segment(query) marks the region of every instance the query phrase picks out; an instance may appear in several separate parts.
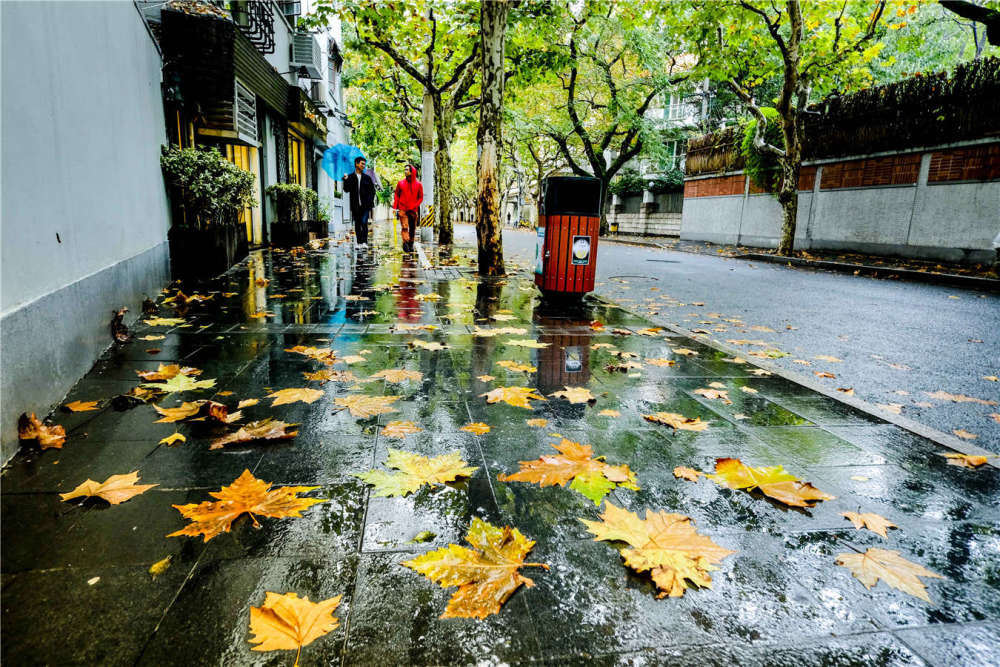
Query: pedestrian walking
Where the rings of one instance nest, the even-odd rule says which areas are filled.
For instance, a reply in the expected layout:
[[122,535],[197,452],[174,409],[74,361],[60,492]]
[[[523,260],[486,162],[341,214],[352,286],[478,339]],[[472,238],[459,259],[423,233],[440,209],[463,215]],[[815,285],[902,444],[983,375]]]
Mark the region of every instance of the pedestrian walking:
[[354,159],[354,172],[345,175],[343,181],[344,192],[350,194],[350,209],[355,229],[357,248],[367,248],[370,215],[375,204],[375,187],[371,177],[365,172],[366,160],[363,156]]
[[397,212],[400,222],[404,252],[412,252],[420,206],[423,200],[423,190],[422,185],[416,176],[416,167],[412,164],[407,164],[404,172],[406,177],[399,181],[395,189],[393,207]]

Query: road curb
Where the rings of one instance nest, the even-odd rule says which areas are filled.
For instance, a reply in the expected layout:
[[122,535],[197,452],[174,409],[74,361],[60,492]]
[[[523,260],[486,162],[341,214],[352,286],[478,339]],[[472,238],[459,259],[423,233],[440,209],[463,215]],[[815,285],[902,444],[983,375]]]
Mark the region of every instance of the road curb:
[[948,274],[924,272],[889,266],[880,266],[823,260],[814,260],[763,253],[743,253],[730,256],[739,259],[827,270],[876,277],[884,277],[894,276],[911,281],[992,291],[1000,291],[1000,280],[955,274]]
[[[800,385],[808,389],[899,427],[961,454],[985,456],[991,457],[986,464],[1000,470],[1000,462],[994,463],[998,453],[989,451],[909,418],[889,412],[863,400],[836,391],[806,376],[769,364],[747,360],[746,364],[766,370],[773,374]],[[657,325],[734,357],[739,356],[745,352],[710,338],[696,334],[689,330],[668,322],[657,322]],[[601,296],[592,293],[591,297],[647,320],[651,318]]]

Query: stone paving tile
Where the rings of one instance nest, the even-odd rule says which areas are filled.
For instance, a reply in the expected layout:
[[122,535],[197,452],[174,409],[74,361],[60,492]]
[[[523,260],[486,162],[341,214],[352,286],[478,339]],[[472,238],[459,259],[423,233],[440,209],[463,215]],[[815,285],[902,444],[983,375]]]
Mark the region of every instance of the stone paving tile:
[[[337,629],[303,649],[302,664],[832,665],[990,664],[1000,653],[1000,515],[996,503],[1000,477],[995,469],[965,470],[947,464],[935,445],[778,377],[763,377],[696,341],[647,329],[651,323],[603,301],[558,310],[538,303],[528,274],[514,270],[505,281],[480,281],[464,266],[428,270],[388,249],[356,254],[345,244],[300,252],[258,252],[219,279],[188,288],[213,297],[186,312],[187,327],[137,325],[135,334],[166,337],[113,347],[73,389],[67,400],[102,400],[101,411],[52,415],[69,433],[63,450],[20,452],[1,474],[3,659],[13,664],[289,664],[291,654],[251,652],[248,608],[262,604],[266,592],[295,592],[317,600],[343,594]],[[688,590],[682,598],[658,599],[650,578],[625,568],[616,543],[595,542],[580,519],[597,520],[601,508],[569,488],[499,481],[564,438],[589,445],[610,464],[628,464],[638,476],[639,490],[615,489],[606,500],[642,515],[647,510],[684,513],[700,532],[735,552],[712,573],[713,587]],[[439,618],[452,592],[399,565],[409,557],[463,541],[472,517],[517,528],[536,543],[527,560],[551,566],[523,570],[536,586],[518,590],[498,614],[483,621]],[[211,422],[152,423],[159,417],[148,404],[118,411],[104,403],[140,383],[134,372],[169,362],[198,367],[215,388],[164,396],[161,407],[209,397],[233,409],[241,399],[257,398],[240,423],[273,417],[296,425],[296,438],[209,449],[212,440],[237,427]],[[201,502],[245,471],[274,484],[318,487],[305,495],[326,500],[292,519],[242,517],[215,539],[165,537],[186,523],[171,505]],[[779,465],[838,498],[810,508],[789,508],[760,494],[675,478],[676,465],[711,472],[718,457],[737,457],[753,465]],[[467,479],[400,497],[379,497],[353,474],[384,467],[390,447],[432,456],[458,451],[477,471]],[[869,591],[834,561],[838,553],[891,548],[946,578],[925,580],[934,606],[880,584]],[[57,493],[133,470],[159,486],[116,507],[97,501],[61,504]],[[303,377],[324,365],[286,350],[298,345],[335,349],[358,381],[317,383]],[[356,419],[333,400],[357,394],[398,396],[391,413]],[[488,402],[481,395],[497,386],[532,386],[545,397],[528,408]],[[842,511],[876,511],[900,525],[885,539],[849,525]],[[677,431],[642,418],[659,410],[708,421],[705,431]],[[323,390],[317,402],[271,406],[270,392],[296,386]],[[399,383],[360,381],[388,367],[418,371],[423,378]],[[400,439],[381,434],[386,423],[412,420],[423,430]],[[552,395],[566,387],[587,387],[595,400],[577,405]],[[729,403],[694,393],[714,383],[727,390]],[[459,430],[469,422],[486,422],[492,430],[480,436]],[[146,570],[168,555],[172,566],[155,579]],[[534,366],[529,374],[496,365],[502,359]],[[188,439],[173,447],[158,442],[176,431]],[[502,327],[521,327],[525,333],[481,334]],[[549,344],[540,348],[517,346],[516,338]],[[620,371],[613,365],[629,359],[641,366]],[[447,345],[441,350],[422,349],[417,341]],[[528,419],[547,419],[545,427],[528,426]]]

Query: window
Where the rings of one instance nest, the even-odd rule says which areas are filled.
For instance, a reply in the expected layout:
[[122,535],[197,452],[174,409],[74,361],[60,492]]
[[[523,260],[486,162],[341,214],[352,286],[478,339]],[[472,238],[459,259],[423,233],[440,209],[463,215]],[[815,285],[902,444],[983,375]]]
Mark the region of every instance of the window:
[[290,134],[288,140],[289,174],[291,183],[295,183],[305,187],[305,157],[304,144],[302,140],[295,136]]
[[[242,170],[250,172],[255,175],[254,184],[254,196],[259,202],[260,196],[260,185],[257,166],[257,148],[250,146],[226,143],[224,153],[226,159]],[[248,241],[260,244],[262,231],[259,204],[256,206],[248,206],[241,211],[239,219],[246,227]]]
[[669,155],[670,168],[675,169],[683,169],[685,164],[687,140],[684,139],[670,141],[667,146]]

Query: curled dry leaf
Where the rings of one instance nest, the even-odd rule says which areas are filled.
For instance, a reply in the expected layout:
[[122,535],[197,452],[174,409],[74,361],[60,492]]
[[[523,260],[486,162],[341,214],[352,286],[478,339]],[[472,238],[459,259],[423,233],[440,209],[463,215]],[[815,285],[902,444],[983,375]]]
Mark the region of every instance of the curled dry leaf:
[[502,401],[516,407],[520,407],[528,409],[534,409],[529,400],[547,400],[533,388],[521,387],[511,386],[513,387],[498,387],[490,391],[480,395],[486,397],[488,403],[496,403]]
[[961,438],[969,440],[976,439],[979,437],[978,435],[967,431],[963,429],[955,429],[951,432],[955,435]]
[[186,437],[179,433],[180,432],[176,432],[160,440],[158,444],[164,444],[171,447],[174,443],[179,442],[181,443],[186,442]]
[[41,449],[56,448],[62,448],[66,438],[65,428],[60,425],[45,425],[41,420],[37,419],[34,413],[22,413],[18,421],[18,436],[20,440],[25,441],[35,440]]
[[321,390],[306,388],[286,388],[267,395],[267,398],[274,398],[271,407],[299,402],[310,404],[321,398],[325,393]]
[[592,447],[563,438],[560,443],[551,445],[560,453],[556,455],[543,455],[539,459],[530,461],[520,461],[520,470],[514,474],[497,476],[500,481],[515,481],[537,483],[542,487],[557,485],[564,486],[571,480],[570,488],[580,493],[599,505],[607,494],[617,487],[639,490],[635,473],[624,464],[616,466],[605,463],[602,457],[594,458]]
[[689,481],[696,482],[703,473],[690,467],[680,466],[674,467],[673,473],[676,478],[681,478]]
[[185,323],[185,320],[181,318],[166,318],[156,317],[154,318],[144,320],[145,324],[152,326],[176,326]]
[[126,474],[112,475],[102,483],[88,479],[70,492],[59,494],[63,502],[80,497],[98,497],[113,505],[119,504],[156,486],[158,484],[138,485],[139,475],[138,471]]
[[66,404],[63,407],[68,410],[74,412],[79,412],[97,410],[99,401],[74,401]]
[[708,422],[704,422],[699,417],[689,418],[677,413],[659,412],[648,415],[642,415],[645,420],[669,426],[676,430],[703,431],[708,428]]
[[414,433],[421,432],[421,428],[411,421],[389,421],[379,433],[384,436],[390,438],[404,439],[406,435]]
[[734,552],[718,545],[708,537],[697,533],[688,516],[647,510],[645,519],[640,519],[638,515],[607,502],[599,521],[581,520],[595,537],[595,541],[623,541],[631,546],[620,551],[626,565],[638,572],[649,572],[659,591],[657,597],[682,597],[689,586],[711,587],[710,572],[719,569],[716,565]]
[[573,404],[588,403],[592,403],[596,401],[596,397],[586,387],[574,387],[564,386],[564,390],[551,393],[550,396],[564,398]]
[[716,460],[716,472],[705,476],[719,484],[734,489],[744,489],[748,491],[759,488],[762,493],[787,505],[803,507],[810,507],[817,501],[834,499],[834,496],[828,494],[786,472],[781,465],[769,467],[754,467],[748,466],[738,459],[722,458]]
[[959,394],[952,394],[941,390],[934,392],[923,392],[932,399],[950,401],[958,403],[970,402],[988,406],[994,406],[998,404],[997,401],[971,397]]
[[298,434],[297,430],[292,430],[296,425],[269,418],[267,419],[250,422],[235,432],[212,441],[210,450],[220,449],[227,445],[244,443],[262,440],[280,440],[293,438]]
[[462,426],[460,430],[478,435],[483,435],[489,432],[492,429],[489,425],[482,422],[475,422]]
[[471,476],[479,468],[469,466],[458,451],[435,457],[427,457],[406,451],[389,448],[386,466],[399,472],[392,473],[382,470],[374,470],[363,473],[353,473],[354,476],[375,487],[375,496],[403,496],[416,491],[423,485],[442,485],[458,478]]
[[535,585],[532,580],[520,574],[520,568],[530,566],[548,568],[544,563],[525,563],[524,559],[535,543],[527,538],[515,528],[507,527],[499,528],[474,517],[465,539],[473,548],[452,544],[401,563],[444,587],[458,586],[441,618],[483,618],[499,612],[502,605],[522,584],[529,587]]
[[369,418],[381,414],[398,412],[391,404],[398,400],[400,396],[373,396],[358,394],[335,399],[333,403],[349,410],[351,416],[358,418]]
[[851,521],[855,528],[859,530],[865,528],[879,535],[884,539],[888,539],[887,533],[887,529],[892,528],[898,528],[898,526],[884,517],[874,513],[843,512],[841,515]]
[[693,393],[700,395],[708,399],[721,399],[724,404],[731,405],[732,403],[728,395],[728,391],[708,388],[696,388]]
[[327,365],[332,365],[338,361],[337,355],[337,351],[329,348],[320,348],[309,346],[298,345],[291,348],[284,349],[284,351],[303,355]]
[[248,641],[255,645],[253,651],[297,650],[295,665],[298,665],[302,647],[327,634],[338,627],[340,621],[332,615],[341,600],[340,596],[313,603],[306,597],[300,598],[293,592],[282,594],[266,592],[265,600],[261,607],[250,607],[250,631],[255,635]]
[[865,553],[842,553],[837,556],[836,564],[846,567],[866,588],[871,589],[880,579],[892,587],[931,603],[931,600],[920,577],[944,578],[939,575],[901,557],[900,552],[870,547]]
[[320,487],[293,486],[271,489],[272,484],[253,477],[248,469],[229,486],[223,486],[220,491],[209,493],[217,501],[205,501],[199,504],[172,505],[181,513],[182,517],[191,521],[187,526],[166,536],[204,536],[205,543],[223,532],[229,532],[234,521],[245,512],[252,518],[255,527],[261,527],[256,517],[261,516],[276,518],[301,517],[301,512],[316,504],[326,502],[326,499],[300,498],[298,494],[314,490]]
[[974,455],[954,453],[943,453],[940,455],[946,458],[948,464],[961,467],[974,468],[978,467],[988,462],[989,457],[982,455]]

